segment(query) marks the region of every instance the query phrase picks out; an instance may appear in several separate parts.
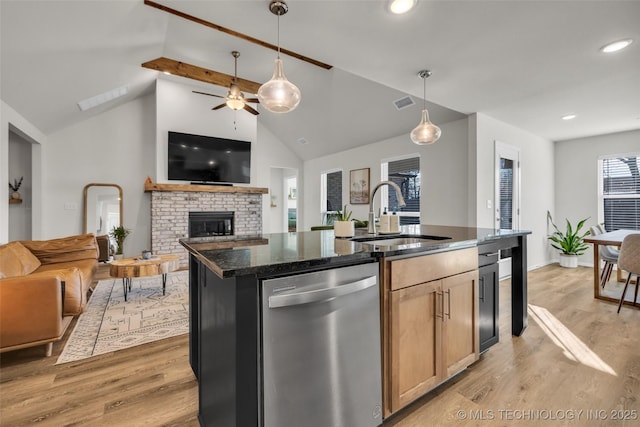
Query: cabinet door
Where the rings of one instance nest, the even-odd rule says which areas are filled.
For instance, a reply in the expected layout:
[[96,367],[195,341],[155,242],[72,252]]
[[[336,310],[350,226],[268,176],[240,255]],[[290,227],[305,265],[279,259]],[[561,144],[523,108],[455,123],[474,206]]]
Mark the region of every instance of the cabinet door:
[[391,409],[393,413],[419,397],[438,384],[442,378],[441,367],[437,353],[441,346],[441,335],[442,299],[439,294],[441,290],[441,281],[434,281],[390,292],[390,298],[389,353],[390,362],[389,366]]
[[498,315],[499,309],[499,289],[498,264],[494,263],[480,268],[479,271],[479,338],[480,346],[479,351],[483,352],[491,346],[495,344],[499,341],[499,319]]
[[478,326],[478,271],[474,270],[466,273],[460,274],[443,279],[443,307],[444,305],[442,355],[446,377],[453,375],[477,360],[479,352]]

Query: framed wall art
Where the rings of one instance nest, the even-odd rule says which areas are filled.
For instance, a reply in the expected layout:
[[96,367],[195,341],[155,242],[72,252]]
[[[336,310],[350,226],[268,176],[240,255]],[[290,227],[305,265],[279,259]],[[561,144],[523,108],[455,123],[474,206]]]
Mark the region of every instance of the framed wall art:
[[370,168],[363,168],[350,171],[350,184],[349,191],[351,204],[369,204],[370,180]]

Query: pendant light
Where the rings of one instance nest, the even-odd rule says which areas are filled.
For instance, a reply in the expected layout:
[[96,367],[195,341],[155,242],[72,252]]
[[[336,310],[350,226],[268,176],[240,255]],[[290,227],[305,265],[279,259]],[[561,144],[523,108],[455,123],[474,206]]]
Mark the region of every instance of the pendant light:
[[288,81],[283,71],[283,64],[280,58],[279,25],[280,16],[288,12],[288,6],[284,1],[278,0],[272,0],[269,5],[269,8],[272,13],[278,16],[278,38],[277,42],[278,50],[278,55],[275,61],[274,72],[272,78],[261,86],[258,91],[257,95],[261,105],[269,111],[276,113],[286,113],[295,109],[301,101],[301,92],[294,84]]
[[430,122],[428,111],[426,107],[426,78],[432,75],[430,70],[421,70],[417,75],[423,79],[423,95],[424,107],[423,107],[421,120],[418,126],[412,130],[410,135],[411,139],[415,144],[422,145],[428,145],[437,141],[441,135],[441,129],[437,126]]

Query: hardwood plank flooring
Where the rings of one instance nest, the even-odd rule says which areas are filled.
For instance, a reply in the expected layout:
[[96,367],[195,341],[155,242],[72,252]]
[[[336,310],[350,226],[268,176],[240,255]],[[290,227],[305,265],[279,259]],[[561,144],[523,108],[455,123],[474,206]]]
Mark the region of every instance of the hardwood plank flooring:
[[[640,310],[626,305],[618,316],[616,304],[593,299],[591,268],[563,269],[555,264],[529,272],[529,326],[522,337],[511,337],[510,332],[510,284],[507,280],[500,283],[500,342],[487,351],[474,365],[385,422],[384,426],[411,427],[434,426],[526,426],[553,425],[634,426],[640,422]],[[69,331],[64,339],[54,345],[52,357],[44,358],[44,346],[0,354],[0,425],[4,427],[37,425],[50,426],[198,426],[197,415],[198,400],[197,385],[188,362],[188,339],[186,335],[58,366],[54,365],[68,337]]]

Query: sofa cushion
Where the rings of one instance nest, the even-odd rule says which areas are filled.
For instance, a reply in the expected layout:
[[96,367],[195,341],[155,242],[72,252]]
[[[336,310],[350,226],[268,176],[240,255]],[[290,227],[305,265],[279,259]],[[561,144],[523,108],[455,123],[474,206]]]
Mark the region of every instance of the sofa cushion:
[[38,268],[34,274],[58,273],[65,284],[64,315],[76,315],[82,313],[87,302],[87,292],[92,282],[94,273],[97,268],[97,260],[83,260],[65,263],[43,264]]
[[21,243],[35,255],[42,264],[58,263],[88,259],[98,260],[98,248],[95,237],[92,233],[41,241],[30,240],[32,241],[21,241]]
[[5,278],[23,276],[31,273],[37,269],[41,264],[38,258],[19,242],[15,241],[0,246],[0,278]]

